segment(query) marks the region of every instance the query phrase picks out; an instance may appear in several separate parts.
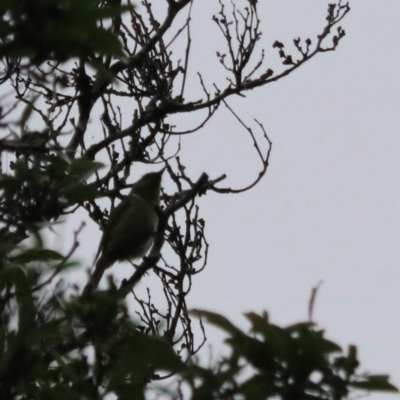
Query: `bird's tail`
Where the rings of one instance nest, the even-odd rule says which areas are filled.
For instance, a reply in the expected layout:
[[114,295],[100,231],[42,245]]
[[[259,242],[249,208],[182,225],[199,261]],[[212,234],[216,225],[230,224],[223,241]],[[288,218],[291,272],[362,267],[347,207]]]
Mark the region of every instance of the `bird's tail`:
[[105,270],[111,266],[113,262],[108,258],[103,256],[101,256],[98,260],[96,264],[93,272],[89,279],[89,280],[84,289],[82,295],[83,297],[87,297],[89,296],[96,290],[103,275]]

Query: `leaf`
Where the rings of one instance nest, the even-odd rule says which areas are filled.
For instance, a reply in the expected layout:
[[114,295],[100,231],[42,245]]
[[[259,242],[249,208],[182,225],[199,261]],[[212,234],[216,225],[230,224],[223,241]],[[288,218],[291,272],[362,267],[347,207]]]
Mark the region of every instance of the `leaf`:
[[244,394],[246,399],[259,400],[264,400],[268,398],[274,394],[274,388],[272,382],[264,377],[266,376],[262,374],[256,374],[243,383],[240,388],[240,392]]
[[2,256],[9,253],[14,249],[15,249],[16,245],[17,244],[1,241],[0,242],[0,255]]
[[34,242],[34,247],[37,248],[42,248],[44,244],[43,241],[43,240],[39,232],[40,231],[35,231],[32,233],[32,237]]
[[16,256],[11,259],[15,262],[25,263],[35,261],[42,261],[61,260],[65,258],[59,253],[55,251],[46,249],[42,249],[38,248],[39,249],[30,249],[21,254]]
[[18,310],[19,314],[18,323],[19,321],[19,330],[23,332],[27,331],[34,326],[35,316],[35,309],[32,295],[30,285],[25,272],[20,266],[13,266],[4,269],[0,274],[0,282],[8,283],[15,286],[17,300],[19,308]]
[[261,334],[264,338],[267,343],[273,348],[277,355],[283,358],[287,358],[292,344],[292,339],[288,333],[283,329],[279,327],[268,322],[268,317],[266,314],[262,316],[251,312],[244,315],[251,321],[252,325],[252,332]]
[[35,103],[39,96],[40,95],[36,95],[33,99],[29,101],[22,113],[19,123],[22,128],[24,128],[26,123],[31,115],[33,111],[34,107],[34,103]]
[[[152,364],[157,369],[161,369],[174,372],[181,371],[185,368],[184,364],[168,342],[162,339],[149,337],[141,333],[138,332],[128,340],[127,340],[123,347],[123,352],[121,358],[128,367],[135,369],[140,368],[140,365],[145,366]],[[136,354],[133,359],[130,354]]]
[[364,381],[356,382],[351,382],[351,386],[366,390],[375,391],[399,392],[397,387],[388,382],[390,376],[386,375],[369,375]]
[[70,168],[70,174],[75,177],[79,177],[81,182],[85,181],[96,171],[104,167],[104,163],[96,162],[92,161],[86,158],[81,158],[79,159],[75,159],[71,161]]
[[213,325],[217,326],[229,333],[233,335],[237,335],[246,336],[243,331],[242,331],[231,323],[228,319],[223,316],[219,314],[202,310],[192,309],[189,313],[203,319],[203,318]]
[[82,184],[75,184],[77,185],[68,186],[60,191],[63,196],[68,200],[75,202],[79,202],[91,200],[103,196],[103,194],[98,191],[96,187],[92,185]]
[[[267,343],[257,340],[253,338],[247,337],[246,340],[238,341],[234,347],[235,351],[247,359],[249,363],[258,369],[269,374],[275,375],[278,365],[277,358],[275,353],[275,349]],[[229,340],[230,345],[232,340]]]

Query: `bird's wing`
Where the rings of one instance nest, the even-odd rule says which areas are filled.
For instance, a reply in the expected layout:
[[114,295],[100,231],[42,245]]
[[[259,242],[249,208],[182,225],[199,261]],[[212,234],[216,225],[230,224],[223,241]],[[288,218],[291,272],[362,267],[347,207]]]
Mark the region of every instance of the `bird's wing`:
[[118,223],[121,219],[126,210],[130,208],[131,204],[131,196],[127,195],[111,212],[109,218],[105,226],[94,261],[94,263],[97,261],[103,248],[109,239],[109,237],[112,237],[112,232],[114,228]]

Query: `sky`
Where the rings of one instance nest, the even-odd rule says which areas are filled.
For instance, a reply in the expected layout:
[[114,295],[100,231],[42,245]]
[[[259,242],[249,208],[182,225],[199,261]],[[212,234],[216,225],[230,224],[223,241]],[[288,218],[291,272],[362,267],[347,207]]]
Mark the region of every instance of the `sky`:
[[[399,157],[400,153],[400,82],[398,73],[400,36],[400,2],[396,0],[352,0],[350,12],[341,24],[347,33],[336,51],[321,54],[284,79],[247,93],[245,98],[231,98],[228,103],[256,131],[255,118],[263,123],[273,144],[268,172],[256,188],[238,195],[221,195],[210,193],[200,199],[210,250],[208,267],[195,278],[187,306],[220,312],[245,329],[244,312],[267,310],[273,323],[287,325],[307,319],[307,308],[312,288],[321,283],[314,310],[314,321],[326,330],[326,336],[346,348],[350,344],[357,344],[363,372],[390,373],[392,382],[400,387],[400,187]],[[200,132],[182,139],[182,158],[194,180],[204,171],[214,178],[226,172],[227,178],[222,185],[238,188],[252,182],[257,175],[260,166],[248,135],[222,106],[215,118]],[[298,37],[315,39],[324,27],[328,0],[258,0],[263,35],[257,50],[266,49],[266,67],[279,68],[279,59],[272,45],[276,39],[291,47],[292,39]],[[194,3],[192,18],[192,45],[191,68],[202,73],[208,85],[224,79],[224,72],[215,58],[215,51],[224,49],[222,38],[211,18],[218,4],[215,0],[203,0]],[[200,94],[198,80],[194,72],[188,81],[188,93]],[[217,353],[220,338],[210,329],[210,341]],[[399,398],[392,394],[373,394],[372,399],[385,400]],[[95,244],[90,252],[85,251],[85,260],[90,263],[96,250]],[[194,121],[180,116],[182,125],[188,125]],[[147,287],[152,278],[146,278],[141,287]]]

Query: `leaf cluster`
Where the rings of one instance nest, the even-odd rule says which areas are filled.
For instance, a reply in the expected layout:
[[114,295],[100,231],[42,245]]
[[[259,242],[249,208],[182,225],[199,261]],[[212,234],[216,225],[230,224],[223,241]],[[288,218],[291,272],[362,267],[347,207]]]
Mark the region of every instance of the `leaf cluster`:
[[[14,257],[12,263],[0,272],[1,313],[0,338],[0,397],[5,400],[18,398],[41,399],[74,399],[79,398],[102,399],[109,393],[114,393],[121,399],[143,399],[147,384],[156,370],[178,372],[184,370],[184,365],[169,343],[161,338],[151,337],[142,333],[128,315],[125,305],[113,291],[99,292],[89,301],[84,302],[76,295],[67,300],[63,294],[63,289],[61,285],[45,298],[35,288],[40,288],[39,281],[48,270],[34,272],[38,259],[49,268],[55,260],[52,270],[69,268],[71,264],[65,263],[64,257],[55,252],[39,248],[22,250],[19,255]],[[26,264],[31,265],[31,273],[26,273]]]
[[87,179],[97,170],[102,167],[102,164],[85,159],[69,159],[60,153],[50,154],[41,153],[32,155],[23,154],[10,164],[10,174],[4,173],[0,175],[0,219],[7,226],[14,226],[15,231],[4,230],[0,238],[4,241],[11,241],[27,237],[31,230],[35,231],[43,226],[48,221],[55,221],[62,215],[66,214],[78,204],[84,201],[93,200],[101,195],[96,186],[87,183]]
[[0,57],[28,57],[33,63],[38,64],[46,60],[53,60],[62,61],[75,57],[82,57],[87,58],[88,54],[97,53],[118,56],[123,56],[121,43],[114,34],[98,24],[101,21],[115,17],[119,18],[123,12],[131,8],[130,6],[123,6],[117,2],[105,2],[98,0],[38,0],[34,1],[28,0],[3,0],[0,5]]
[[[96,292],[90,299],[82,299],[79,295],[65,296],[65,287],[59,285],[45,297],[36,288],[45,275],[55,269],[61,270],[71,266],[60,254],[41,248],[38,242],[37,247],[21,251],[6,268],[0,272],[1,314],[0,337],[0,397],[5,400],[18,398],[41,399],[104,399],[111,394],[120,399],[145,399],[149,393],[163,393],[163,399],[235,399],[261,400],[265,399],[300,400],[343,400],[356,390],[397,392],[396,388],[388,382],[388,376],[380,375],[359,374],[356,346],[350,346],[346,354],[313,323],[300,323],[286,327],[280,327],[269,322],[267,315],[251,313],[245,314],[252,328],[246,333],[220,314],[196,310],[190,314],[215,326],[227,335],[226,342],[230,354],[205,367],[193,358],[185,362],[176,352],[170,340],[141,330],[139,325],[132,320],[126,307],[113,284],[109,290]],[[162,381],[172,374],[177,384],[172,389]],[[26,264],[31,265],[31,273],[26,273]]]
[[230,355],[221,361],[212,374],[206,369],[199,371],[203,383],[194,389],[194,399],[210,398],[221,399],[242,399],[261,400],[271,398],[278,398],[284,400],[313,400],[346,399],[350,392],[356,389],[397,392],[397,388],[390,384],[386,375],[358,374],[357,346],[349,346],[347,354],[343,354],[341,347],[324,336],[324,331],[319,329],[314,323],[306,322],[285,327],[281,327],[270,323],[267,314],[248,313],[246,316],[251,325],[250,332],[245,333],[220,314],[203,311],[194,311],[193,314],[200,317],[222,330],[228,335],[226,342],[230,349]]

